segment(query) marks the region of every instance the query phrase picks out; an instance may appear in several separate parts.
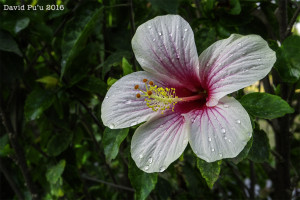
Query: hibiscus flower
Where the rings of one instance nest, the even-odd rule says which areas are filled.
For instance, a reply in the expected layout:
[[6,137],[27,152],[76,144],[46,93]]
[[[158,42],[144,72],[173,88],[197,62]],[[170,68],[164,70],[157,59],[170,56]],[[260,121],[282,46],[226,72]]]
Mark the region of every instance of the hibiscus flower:
[[162,172],[174,161],[179,158],[189,143],[194,153],[200,158],[208,162],[213,162],[220,159],[236,157],[243,149],[252,135],[252,128],[249,116],[240,103],[232,97],[226,95],[252,84],[266,76],[270,71],[276,59],[275,52],[269,48],[267,42],[257,35],[251,35],[245,36],[234,34],[228,38],[216,42],[209,47],[198,57],[192,29],[182,17],[175,15],[158,16],[139,26],[132,40],[132,46],[136,59],[144,70],[127,75],[116,82],[109,90],[103,102],[101,116],[104,124],[112,129],[119,129],[134,126],[140,123],[146,122],[136,129],[131,142],[131,155],[137,166],[145,172]]

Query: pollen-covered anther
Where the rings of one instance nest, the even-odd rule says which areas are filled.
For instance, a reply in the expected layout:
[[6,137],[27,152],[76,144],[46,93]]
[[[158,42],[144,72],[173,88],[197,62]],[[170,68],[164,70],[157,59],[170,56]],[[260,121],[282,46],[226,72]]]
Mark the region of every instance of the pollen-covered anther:
[[139,87],[139,85],[135,85],[134,88],[135,89],[137,90]]
[[154,111],[158,111],[160,110],[162,114],[166,111],[171,109],[174,113],[174,108],[177,103],[183,99],[177,97],[175,93],[175,88],[162,87],[158,87],[156,84],[155,86],[153,81],[149,81],[146,79],[142,79],[145,84],[145,90],[142,90],[137,84],[134,88],[140,91],[142,94],[139,93],[135,96],[138,98],[144,97],[145,99],[146,105]]

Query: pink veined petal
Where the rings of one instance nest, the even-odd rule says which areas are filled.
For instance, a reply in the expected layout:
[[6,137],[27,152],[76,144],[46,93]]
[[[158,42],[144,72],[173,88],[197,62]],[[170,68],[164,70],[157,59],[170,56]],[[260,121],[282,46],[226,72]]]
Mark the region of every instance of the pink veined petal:
[[259,36],[255,35],[244,36],[233,34],[229,38],[215,42],[201,54],[199,58],[201,83],[203,87],[209,91],[209,96],[207,106],[213,106],[217,104],[218,100],[228,94],[250,85],[266,76],[270,71],[276,60],[276,55],[274,51],[270,49],[266,41]]
[[186,119],[191,121],[190,126],[189,142],[195,154],[200,158],[208,162],[213,162],[225,158],[232,158],[237,156],[243,149],[251,137],[252,135],[252,128],[249,116],[240,103],[232,97],[223,97],[215,107],[207,107],[202,110],[195,110],[185,115]]
[[139,26],[132,40],[132,46],[136,59],[144,70],[153,73],[163,74],[171,78],[184,82],[186,86],[191,90],[195,89],[193,81],[199,81],[198,72],[199,63],[198,60],[198,56],[194,40],[194,34],[189,24],[181,17],[177,15],[166,15],[157,17]]
[[150,73],[146,72],[135,72],[126,76],[125,76],[119,80],[113,85],[111,87],[107,93],[105,98],[102,104],[101,111],[101,117],[104,125],[112,129],[117,129],[124,128],[136,125],[149,119],[149,118],[158,114],[158,112],[154,112],[151,108],[147,107],[146,103],[143,98],[137,98],[136,95],[138,93],[143,94],[138,90],[134,89],[135,85],[139,85],[141,90],[146,90],[144,82],[143,84],[143,79],[147,79],[153,81],[156,85],[161,86],[166,86],[165,84],[170,84],[177,85],[173,80],[164,81],[168,79],[162,76],[154,75]]
[[132,139],[131,146],[131,154],[133,159],[138,167],[142,170],[148,173],[157,172],[161,172],[165,170],[171,163],[180,157],[186,147],[188,143],[188,124],[185,123],[184,117],[177,113],[173,113],[158,115],[139,127],[134,134]]

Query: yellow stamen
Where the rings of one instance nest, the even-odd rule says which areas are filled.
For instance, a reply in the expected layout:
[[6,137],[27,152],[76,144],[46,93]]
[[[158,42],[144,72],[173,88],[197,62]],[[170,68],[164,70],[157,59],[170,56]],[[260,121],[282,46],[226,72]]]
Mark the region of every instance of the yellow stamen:
[[167,88],[159,87],[156,85],[154,85],[153,81],[149,81],[146,79],[142,79],[145,84],[145,91],[135,86],[134,88],[139,90],[143,93],[142,95],[138,93],[136,96],[137,98],[144,97],[145,97],[146,105],[154,111],[156,111],[160,110],[163,115],[164,111],[171,110],[174,112],[175,105],[180,101],[182,101],[182,98],[178,98],[178,97],[175,92],[175,88]]

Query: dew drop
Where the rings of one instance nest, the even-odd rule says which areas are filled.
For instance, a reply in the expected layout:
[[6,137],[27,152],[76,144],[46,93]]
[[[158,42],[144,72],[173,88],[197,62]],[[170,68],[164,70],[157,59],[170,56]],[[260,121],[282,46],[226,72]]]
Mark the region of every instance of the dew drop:
[[108,99],[109,97],[110,96],[106,96],[105,99]]
[[209,137],[208,140],[210,142],[213,140]]
[[222,153],[219,153],[219,156],[222,157],[223,157]]
[[232,140],[228,139],[228,142],[231,143],[231,141]]
[[224,139],[227,140],[227,138],[228,137],[224,136]]
[[156,39],[155,38],[151,41],[155,41]]
[[131,100],[127,100],[125,103],[126,105],[127,103],[127,105],[132,103],[132,101]]
[[236,120],[236,123],[241,124],[241,121],[240,120]]
[[162,33],[161,32],[157,33],[161,36],[162,36]]
[[184,139],[183,143],[185,144],[189,141],[187,139]]
[[178,54],[176,57],[178,60],[180,58]]
[[145,166],[144,169],[146,172],[149,168],[149,166]]
[[153,161],[154,160],[150,157],[148,160],[148,162],[150,165]]
[[226,131],[223,127],[221,130],[222,133],[226,133]]
[[213,148],[210,150],[213,152],[216,150]]
[[148,28],[151,29],[151,26],[149,24]]
[[238,46],[241,46],[243,44],[239,43],[238,42]]
[[111,129],[112,129],[116,126],[114,124],[110,124],[109,127]]
[[137,125],[137,122],[133,122],[132,121],[131,126],[133,126]]
[[172,34],[170,32],[169,36],[172,37]]
[[188,29],[184,29],[184,30],[186,33]]
[[163,165],[161,168],[160,166],[159,172],[162,172],[166,169]]
[[261,61],[261,58],[259,58],[258,61]]
[[225,103],[223,107],[226,108],[228,108],[230,106],[226,104]]
[[141,155],[140,153],[139,158],[142,159],[143,157],[142,153]]
[[182,39],[184,42],[184,37]]

